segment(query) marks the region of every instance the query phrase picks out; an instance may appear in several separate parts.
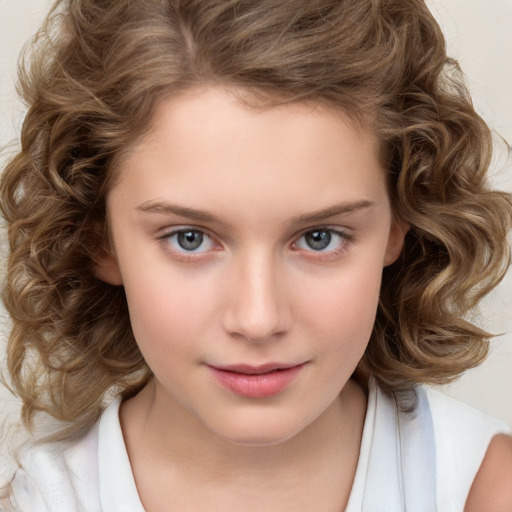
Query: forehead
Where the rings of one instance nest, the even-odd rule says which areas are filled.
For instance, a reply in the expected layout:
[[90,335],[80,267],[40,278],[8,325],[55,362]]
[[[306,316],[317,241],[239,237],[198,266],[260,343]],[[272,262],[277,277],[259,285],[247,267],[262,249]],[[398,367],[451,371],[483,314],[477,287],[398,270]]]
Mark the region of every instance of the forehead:
[[250,106],[228,90],[217,88],[205,88],[192,90],[160,101],[156,104],[150,129],[145,135],[126,155],[121,165],[116,188],[121,187],[136,201],[176,199],[188,203],[207,202],[213,206],[226,207],[226,201],[241,208],[248,205],[265,209],[272,200],[274,209],[286,200],[295,204],[297,210],[306,201],[312,210],[321,208],[328,202],[374,200],[367,196],[381,195],[384,182],[384,173],[379,162],[378,140],[372,131],[360,126],[339,112],[317,103],[291,103],[274,106]]
[[[120,152],[126,156],[144,146],[148,146],[171,127],[170,121],[174,122],[174,138],[185,134],[188,127],[197,132],[199,122],[199,128],[205,130],[209,126],[204,122],[211,121],[219,126],[222,121],[225,127],[229,125],[236,127],[236,134],[242,133],[243,128],[249,124],[255,127],[259,124],[276,125],[288,118],[291,124],[301,120],[311,124],[314,119],[330,119],[332,125],[338,124],[348,125],[354,132],[364,136],[366,142],[371,137],[376,143],[373,114],[361,109],[356,114],[346,112],[342,106],[335,105],[322,98],[303,100],[292,99],[285,95],[279,96],[272,92],[257,89],[231,85],[207,84],[174,89],[164,96],[157,98],[153,106],[149,122],[143,126],[139,135]],[[231,134],[226,132],[226,138]]]

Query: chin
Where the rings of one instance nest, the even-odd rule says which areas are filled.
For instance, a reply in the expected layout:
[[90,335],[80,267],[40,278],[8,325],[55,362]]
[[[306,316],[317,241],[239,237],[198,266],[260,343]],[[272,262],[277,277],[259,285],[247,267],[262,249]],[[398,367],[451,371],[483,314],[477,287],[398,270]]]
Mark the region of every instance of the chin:
[[249,435],[251,434],[246,432],[239,436],[222,436],[223,440],[229,443],[237,446],[254,447],[254,448],[275,446],[289,441],[294,435],[283,436],[275,435],[269,435],[265,432],[254,433],[254,435]]
[[218,437],[224,441],[238,446],[257,447],[274,446],[288,441],[293,438],[303,430],[304,426],[281,418],[281,422],[276,418],[269,419],[265,418],[256,419],[254,418],[245,418],[247,420],[229,424],[223,424],[221,428],[211,428],[211,431]]

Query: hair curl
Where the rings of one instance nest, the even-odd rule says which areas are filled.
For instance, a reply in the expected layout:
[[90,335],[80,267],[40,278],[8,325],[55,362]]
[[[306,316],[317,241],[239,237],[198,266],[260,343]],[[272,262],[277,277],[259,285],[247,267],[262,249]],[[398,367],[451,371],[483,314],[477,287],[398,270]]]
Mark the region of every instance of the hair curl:
[[370,343],[357,371],[374,375],[387,390],[407,389],[419,382],[447,382],[485,358],[489,335],[463,318],[501,279],[510,261],[505,237],[512,224],[512,197],[489,188],[485,180],[492,150],[489,129],[474,110],[456,63],[446,56],[443,34],[422,0],[60,0],[30,47],[29,64],[20,67],[21,91],[29,107],[21,134],[21,150],[6,167],[1,183],[1,207],[9,228],[10,253],[4,301],[14,323],[8,346],[8,369],[13,388],[23,400],[23,418],[29,426],[36,412],[45,411],[70,425],[59,437],[75,437],[86,431],[98,416],[105,393],[114,386],[132,395],[152,377],[133,338],[123,289],[102,282],[93,273],[98,251],[108,250],[105,215],[105,197],[124,151],[149,127],[154,102],[164,95],[202,84],[223,84],[248,91],[270,103],[316,100],[339,109],[358,122],[371,123],[382,143],[382,160],[389,173],[389,191],[396,217],[410,225],[401,260],[384,270],[380,303]]

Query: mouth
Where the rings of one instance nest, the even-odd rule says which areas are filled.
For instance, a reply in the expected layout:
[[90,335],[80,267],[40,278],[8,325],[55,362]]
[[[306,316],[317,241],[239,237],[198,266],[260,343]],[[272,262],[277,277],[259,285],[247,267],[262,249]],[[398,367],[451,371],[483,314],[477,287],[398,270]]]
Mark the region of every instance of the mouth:
[[267,363],[259,365],[250,365],[244,364],[212,366],[218,370],[241,374],[252,375],[261,375],[279,371],[286,370],[300,366],[305,363],[294,364],[278,363]]
[[208,366],[217,382],[225,389],[237,395],[248,398],[267,398],[278,394],[285,390],[297,377],[301,372],[306,363],[293,364],[273,363],[267,363],[262,365],[251,365],[243,364],[219,366]]

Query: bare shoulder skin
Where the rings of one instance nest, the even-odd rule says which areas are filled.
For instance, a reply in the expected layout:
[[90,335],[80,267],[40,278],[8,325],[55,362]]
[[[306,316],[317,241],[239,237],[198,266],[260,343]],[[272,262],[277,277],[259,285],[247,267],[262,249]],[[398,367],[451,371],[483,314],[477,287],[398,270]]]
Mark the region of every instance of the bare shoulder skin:
[[465,507],[465,512],[512,512],[512,437],[507,435],[502,434],[494,437],[490,444],[485,457],[472,485]]

